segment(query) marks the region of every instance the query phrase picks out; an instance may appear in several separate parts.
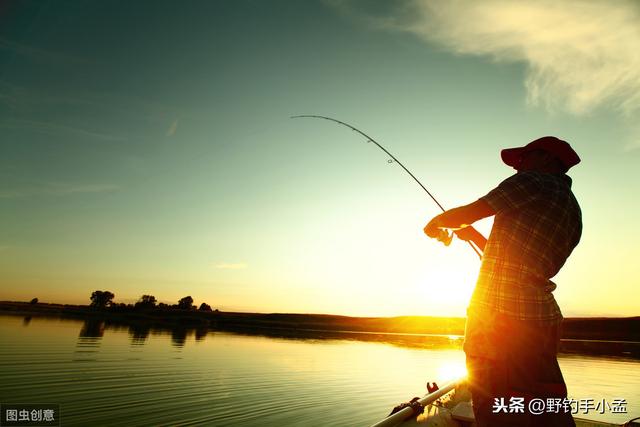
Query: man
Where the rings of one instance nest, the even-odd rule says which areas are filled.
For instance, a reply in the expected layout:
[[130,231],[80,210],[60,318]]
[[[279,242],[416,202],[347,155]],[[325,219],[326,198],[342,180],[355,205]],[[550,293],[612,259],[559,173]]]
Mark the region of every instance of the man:
[[[430,237],[440,237],[444,229],[453,229],[459,238],[471,241],[484,251],[478,279],[467,313],[464,348],[475,417],[478,427],[521,426],[576,426],[570,414],[561,408],[548,408],[548,403],[560,401],[567,396],[566,386],[556,359],[562,315],[552,293],[556,286],[550,279],[556,275],[580,240],[582,225],[580,208],[571,190],[571,179],[565,172],[581,161],[569,144],[555,137],[548,136],[536,140],[523,147],[501,150],[502,161],[518,171],[476,202],[449,210],[433,218],[423,230]],[[495,214],[494,223],[488,241],[471,226],[475,221]],[[546,406],[542,415],[533,415],[528,403],[533,399],[542,399]]]

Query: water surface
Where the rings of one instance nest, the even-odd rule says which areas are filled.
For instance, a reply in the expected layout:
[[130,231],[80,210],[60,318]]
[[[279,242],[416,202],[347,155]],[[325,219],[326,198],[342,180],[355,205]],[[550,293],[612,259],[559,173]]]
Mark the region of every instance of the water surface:
[[[426,381],[444,382],[464,369],[464,357],[458,339],[443,337],[412,346],[348,339],[281,338],[201,330],[175,329],[171,331],[154,331],[141,326],[105,327],[104,323],[36,317],[0,316],[0,403],[56,403],[60,405],[63,426],[112,425],[146,426],[153,425],[275,426],[366,426],[384,417],[395,404],[425,393]],[[561,355],[560,362],[571,396],[577,399],[626,399],[629,414],[589,414],[587,418],[622,423],[640,414],[640,361],[632,358],[599,357],[580,355]]]

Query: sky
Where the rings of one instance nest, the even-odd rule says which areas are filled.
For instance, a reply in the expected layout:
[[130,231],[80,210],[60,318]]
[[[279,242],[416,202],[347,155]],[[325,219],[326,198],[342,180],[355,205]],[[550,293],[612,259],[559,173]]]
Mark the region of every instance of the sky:
[[[565,316],[638,316],[640,236],[636,222],[640,205],[640,4],[632,1],[355,1],[175,1],[7,1],[0,8],[0,300],[31,300],[62,303],[87,303],[94,289],[113,291],[116,302],[134,302],[145,293],[171,304],[186,295],[224,311],[323,313],[363,316],[427,315],[464,316],[480,263],[467,244],[455,240],[449,248],[423,235],[423,226],[440,211],[423,190],[381,151],[351,130],[325,120],[289,118],[298,114],[323,114],[352,124],[386,147],[448,208],[471,203],[515,172],[500,162],[499,151],[550,134],[569,141],[583,161],[569,172],[583,215],[583,238],[555,280],[559,287],[554,294]],[[488,235],[493,220],[478,222],[478,229]]]

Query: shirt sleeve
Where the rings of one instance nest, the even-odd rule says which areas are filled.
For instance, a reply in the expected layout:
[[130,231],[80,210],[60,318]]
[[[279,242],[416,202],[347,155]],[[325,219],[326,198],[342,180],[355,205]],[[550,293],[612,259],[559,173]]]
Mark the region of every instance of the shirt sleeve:
[[540,178],[537,174],[529,172],[520,172],[506,179],[502,182],[494,189],[480,199],[486,202],[498,213],[520,209],[528,204],[537,200],[542,191],[542,183]]

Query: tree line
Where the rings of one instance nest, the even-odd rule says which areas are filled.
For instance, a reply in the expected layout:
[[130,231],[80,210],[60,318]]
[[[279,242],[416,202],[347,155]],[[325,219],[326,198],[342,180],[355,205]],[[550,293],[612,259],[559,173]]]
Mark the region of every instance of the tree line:
[[[91,302],[90,307],[94,308],[103,309],[108,307],[117,308],[153,309],[154,308],[166,309],[195,310],[197,306],[193,305],[194,299],[190,296],[186,296],[180,299],[177,304],[172,305],[163,303],[158,303],[156,297],[152,295],[142,295],[138,301],[134,304],[115,303],[113,300],[115,298],[115,294],[109,291],[96,290],[92,293],[90,298]],[[213,311],[209,304],[202,302],[197,310],[210,312]]]

